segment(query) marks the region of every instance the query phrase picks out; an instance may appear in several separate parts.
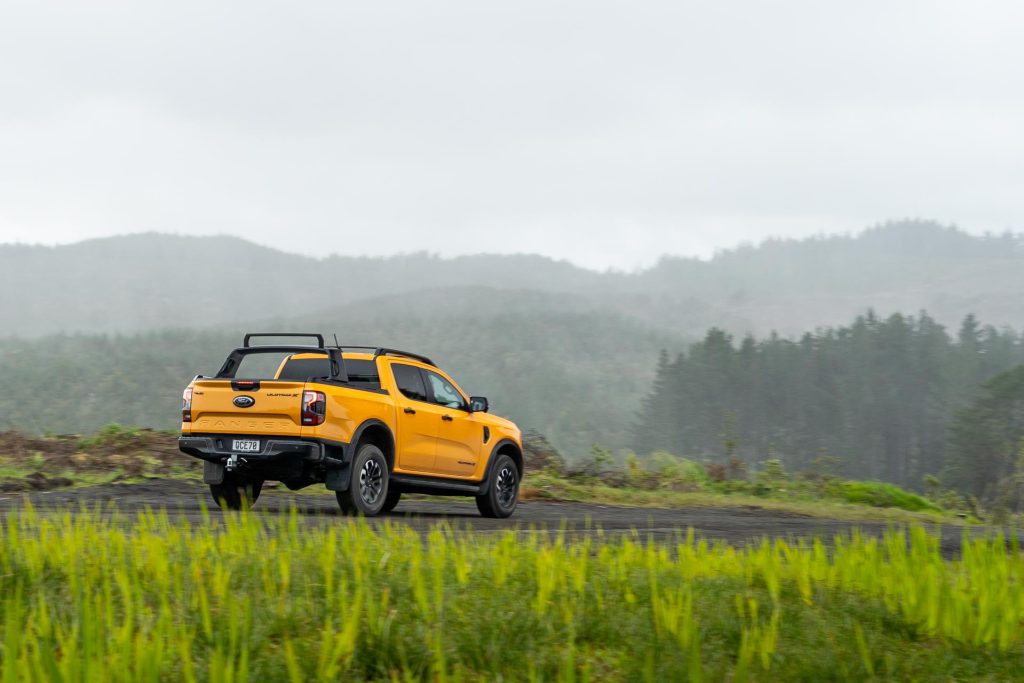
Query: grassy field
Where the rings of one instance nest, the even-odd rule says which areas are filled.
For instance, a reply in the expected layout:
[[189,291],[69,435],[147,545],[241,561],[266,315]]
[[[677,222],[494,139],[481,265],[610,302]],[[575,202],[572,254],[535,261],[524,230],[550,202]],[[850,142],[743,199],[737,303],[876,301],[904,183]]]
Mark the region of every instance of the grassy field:
[[572,542],[551,534],[475,534],[438,529],[425,537],[400,526],[373,530],[358,522],[302,528],[294,515],[212,514],[198,526],[154,512],[128,520],[111,513],[39,514],[30,508],[10,515],[0,531],[0,667],[3,683],[38,681],[147,681],[526,680],[593,681],[610,680],[1010,680],[1020,676],[1024,649],[1024,556],[995,539],[967,541],[961,560],[943,561],[936,540],[921,529],[894,531],[881,540],[857,536],[792,545],[778,541],[742,549],[702,543],[683,536],[668,546],[637,539]]
[[[602,470],[566,469],[557,458],[536,461],[524,479],[523,498],[582,502],[641,507],[677,508],[699,506],[762,508],[840,520],[956,524],[964,520],[983,521],[987,518],[982,509],[948,504],[950,499],[962,503],[964,499],[945,493],[946,500],[933,500],[885,483],[851,481],[825,476],[807,477],[769,468],[759,471],[730,473],[719,481],[712,477],[715,467],[662,453]],[[0,433],[0,495],[62,488],[166,480],[196,480],[197,494],[202,495],[200,462],[177,451],[176,434],[110,424],[95,434],[84,436],[30,437],[13,432]],[[311,486],[297,495],[333,495],[320,486]],[[1024,521],[1014,518],[999,522],[1011,526]],[[536,456],[527,443],[527,463]],[[265,494],[275,495],[271,488]]]
[[646,489],[628,485],[610,486],[600,481],[566,477],[548,472],[540,472],[525,480],[525,495],[530,499],[582,502],[626,506],[655,508],[730,507],[765,509],[831,519],[861,522],[876,521],[907,524],[924,523],[952,525],[962,524],[965,520],[954,512],[939,509],[909,510],[897,507],[872,505],[864,502],[847,502],[798,492],[758,495],[745,492],[724,493],[716,490],[698,490]]

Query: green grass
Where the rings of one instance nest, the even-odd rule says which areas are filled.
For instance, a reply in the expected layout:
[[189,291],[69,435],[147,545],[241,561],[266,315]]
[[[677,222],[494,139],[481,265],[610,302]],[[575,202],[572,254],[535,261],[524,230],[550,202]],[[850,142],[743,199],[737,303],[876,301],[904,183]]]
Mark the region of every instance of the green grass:
[[[78,446],[84,450],[103,449],[115,449],[136,442],[148,434],[139,428],[125,426],[114,423],[110,423],[101,428],[93,434],[78,438]],[[163,434],[170,434],[168,431]]]
[[[166,478],[158,475],[127,475],[121,467],[99,470],[83,470],[66,467],[56,470],[43,467],[26,466],[17,464],[17,460],[10,458],[0,458],[0,482],[7,481],[19,481],[35,473],[40,472],[50,479],[64,479],[72,482],[70,486],[65,488],[76,488],[101,485],[114,482],[121,483],[135,483],[155,478]],[[202,473],[184,469],[170,478],[181,479],[201,480]]]
[[424,536],[398,525],[373,529],[355,520],[303,525],[298,515],[210,514],[197,525],[150,512],[130,521],[113,513],[37,514],[31,508],[11,515],[0,529],[1,681],[62,681],[611,680],[932,680],[971,679],[1008,680],[1019,675],[1024,641],[1024,558],[997,539],[969,541],[961,561],[943,561],[937,539],[919,529],[891,533],[881,540],[854,535],[838,539],[833,548],[815,540],[792,546],[780,541],[739,549],[681,538],[664,546],[635,538],[571,542],[556,534],[474,534],[441,527]]
[[[729,507],[766,509],[831,519],[907,523],[932,523],[959,524],[963,521],[929,504],[912,510],[876,505],[886,501],[881,498],[844,501],[839,498],[826,498],[805,494],[786,497],[759,496],[741,492],[724,493],[717,490],[678,491],[670,489],[647,490],[631,486],[608,486],[597,480],[569,478],[549,472],[529,474],[523,482],[530,499],[564,501],[648,508]],[[71,481],[71,489],[115,483],[128,484],[164,479],[202,482],[202,471],[187,461],[157,469],[144,466],[140,474],[129,474],[120,466],[107,469],[78,469],[67,467],[56,470],[21,465],[14,458],[0,458],[0,482],[21,480],[35,472],[41,471],[49,478],[60,477]],[[283,490],[267,490],[266,495],[334,495],[319,485],[313,485],[297,494]],[[867,484],[863,482],[849,482],[853,484]]]
[[962,524],[964,520],[932,506],[913,511],[895,507],[877,507],[866,502],[848,502],[835,498],[828,498],[808,493],[794,492],[788,495],[784,492],[774,496],[757,495],[743,492],[727,493],[717,490],[682,490],[661,489],[649,490],[630,486],[618,487],[608,486],[595,479],[572,479],[548,471],[527,476],[523,483],[532,499],[569,501],[597,504],[658,508],[715,507],[734,507],[750,509],[765,509],[837,520],[907,523],[940,523],[950,525]]
[[[738,467],[704,463],[662,452],[642,457],[626,453],[617,459],[610,451],[595,447],[590,457],[595,461],[572,474],[551,470],[528,473],[524,481],[526,497],[640,507],[669,507],[711,506],[772,509],[806,515],[854,521],[923,522],[961,523],[961,517],[984,514],[976,508],[943,509],[928,499],[887,483],[849,481],[827,475],[789,475],[778,460],[768,460],[749,473],[741,462]],[[197,481],[202,478],[200,462],[178,452],[176,434],[110,424],[91,435],[36,438],[7,432],[0,441],[0,485],[19,490],[34,488],[26,479],[35,473],[70,481],[73,488],[115,483],[126,484],[163,479]],[[303,494],[329,493],[321,487],[311,486]],[[964,502],[958,496],[949,499]]]
[[0,458],[0,481],[7,479],[14,479],[21,478],[30,474],[33,470],[19,466],[16,464],[10,462],[4,458]]
[[835,494],[850,503],[881,507],[896,508],[911,511],[926,511],[941,512],[940,508],[921,496],[907,491],[891,484],[876,482],[852,481],[846,481],[835,484]]

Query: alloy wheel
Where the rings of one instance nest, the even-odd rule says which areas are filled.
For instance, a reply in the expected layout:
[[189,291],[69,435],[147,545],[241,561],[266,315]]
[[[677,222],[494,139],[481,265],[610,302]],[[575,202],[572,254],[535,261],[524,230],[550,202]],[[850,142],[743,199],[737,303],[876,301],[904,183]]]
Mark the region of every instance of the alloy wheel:
[[374,505],[381,495],[383,488],[383,472],[379,463],[374,459],[370,458],[364,464],[360,471],[359,478],[359,488],[361,499],[369,505]]
[[508,508],[515,500],[517,489],[516,472],[510,467],[503,467],[499,473],[496,483],[496,491],[499,504],[504,508]]

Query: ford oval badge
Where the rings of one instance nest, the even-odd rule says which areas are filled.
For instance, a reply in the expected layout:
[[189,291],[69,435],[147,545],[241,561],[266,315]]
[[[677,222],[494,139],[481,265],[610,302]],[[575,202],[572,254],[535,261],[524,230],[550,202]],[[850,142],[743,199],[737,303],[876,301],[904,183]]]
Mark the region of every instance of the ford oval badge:
[[255,399],[249,396],[242,395],[244,396],[239,396],[233,399],[233,404],[240,408],[248,408],[254,405]]

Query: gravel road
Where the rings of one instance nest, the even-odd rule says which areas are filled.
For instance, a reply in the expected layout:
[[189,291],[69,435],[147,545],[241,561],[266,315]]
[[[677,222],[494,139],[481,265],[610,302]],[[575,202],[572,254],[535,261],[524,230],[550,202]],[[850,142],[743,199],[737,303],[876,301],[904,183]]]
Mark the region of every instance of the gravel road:
[[[471,528],[476,531],[517,530],[521,533],[556,533],[564,527],[574,535],[602,535],[606,537],[636,533],[642,538],[660,541],[672,540],[692,527],[699,537],[741,545],[766,537],[796,538],[818,536],[827,539],[856,527],[866,534],[880,535],[889,526],[885,523],[840,521],[756,508],[718,507],[694,507],[678,509],[631,508],[590,504],[537,501],[521,502],[513,518],[502,520],[480,518],[472,503],[460,498],[434,498],[402,501],[392,513],[368,520],[371,525],[398,523],[423,531],[443,522],[455,528]],[[212,505],[206,487],[199,482],[162,481],[142,484],[116,484],[24,494],[0,494],[0,517],[22,507],[27,497],[37,509],[80,509],[82,504],[105,506],[113,501],[122,513],[163,508],[194,523],[202,520],[202,504]],[[339,512],[333,495],[293,493],[283,488],[264,491],[255,509],[264,515],[287,512],[294,506],[309,524],[350,523]],[[948,557],[957,554],[962,534],[962,528],[949,526],[942,529],[942,550]]]

